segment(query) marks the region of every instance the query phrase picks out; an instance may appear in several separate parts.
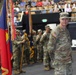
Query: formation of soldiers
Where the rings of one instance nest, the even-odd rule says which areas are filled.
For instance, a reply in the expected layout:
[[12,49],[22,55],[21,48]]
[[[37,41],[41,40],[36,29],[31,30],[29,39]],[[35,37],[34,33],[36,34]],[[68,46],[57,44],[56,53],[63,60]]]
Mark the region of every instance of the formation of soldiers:
[[23,30],[21,34],[20,30],[16,30],[16,38],[13,42],[13,64],[14,72],[15,74],[19,74],[21,70],[23,72],[21,68],[20,70],[20,66],[25,65],[34,64],[32,63],[40,62],[38,63],[44,62],[45,69],[44,67],[45,70],[50,70],[50,60],[49,55],[47,49],[47,44],[49,40],[49,36],[51,32],[51,30],[49,26],[47,24],[45,27],[45,31],[44,32],[40,29],[38,29],[37,33],[34,29],[32,32],[32,44],[33,42],[32,50],[30,45],[29,34],[28,36],[25,30]]
[[[13,42],[13,61],[14,59],[13,63],[14,73],[17,74],[21,73],[22,72],[26,72],[22,70],[22,65],[25,64],[32,64],[38,62],[43,62],[44,68],[44,70],[48,71],[49,70],[54,69],[55,71],[55,73],[53,74],[58,75],[72,75],[72,57],[71,42],[70,36],[68,30],[66,28],[69,19],[68,18],[68,14],[66,13],[61,13],[60,16],[60,24],[58,25],[57,26],[55,30],[53,30],[47,25],[46,24],[44,33],[41,29],[38,29],[37,34],[35,30],[32,30],[32,35],[31,35],[27,35],[25,30],[23,30],[22,35],[19,30],[16,30],[16,34],[17,34],[16,38]],[[32,36],[32,40],[30,42],[30,39],[28,39]],[[32,46],[30,45],[33,44]]]

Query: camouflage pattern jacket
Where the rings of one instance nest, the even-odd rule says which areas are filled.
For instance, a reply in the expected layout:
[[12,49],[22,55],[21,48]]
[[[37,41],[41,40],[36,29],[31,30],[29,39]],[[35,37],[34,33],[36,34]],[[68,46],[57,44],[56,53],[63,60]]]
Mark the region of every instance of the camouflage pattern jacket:
[[55,66],[62,64],[60,65],[71,63],[72,62],[71,58],[72,59],[71,55],[72,55],[71,43],[71,39],[69,33],[70,32],[66,29],[68,28],[64,29],[62,28],[58,25],[55,30],[51,32],[51,36],[49,37],[48,50],[51,52],[49,53],[54,52],[54,60],[53,64],[54,66],[57,65]]
[[48,33],[44,32],[40,40],[40,41],[43,45],[44,50],[47,50],[49,39],[49,37],[50,33]]

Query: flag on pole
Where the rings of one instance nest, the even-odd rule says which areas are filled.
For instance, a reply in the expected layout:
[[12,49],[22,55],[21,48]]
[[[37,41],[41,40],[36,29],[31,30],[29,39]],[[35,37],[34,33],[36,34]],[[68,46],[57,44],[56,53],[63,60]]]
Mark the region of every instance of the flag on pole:
[[34,57],[34,50],[33,43],[32,30],[33,26],[32,28],[32,18],[30,8],[27,10],[29,12],[25,12],[22,18],[22,21],[23,29],[26,29],[26,33],[30,36],[27,37],[29,37],[30,45],[30,59],[32,60]]
[[30,9],[31,10],[29,7],[29,20],[28,18],[29,22],[29,30],[30,38],[29,36],[30,42],[30,53],[31,51],[30,55],[30,59],[33,60],[34,58],[34,49],[33,42],[32,29],[32,17]]
[[9,0],[9,6],[10,4],[9,10],[10,8],[10,13],[11,17],[10,15],[11,23],[11,39],[12,41],[15,40],[16,36],[16,29],[14,23],[14,6],[12,0]]
[[7,24],[7,18],[6,5],[6,0],[4,0],[1,14],[0,15],[0,36],[1,34],[0,39],[0,44],[1,58],[1,63],[2,75],[12,75],[12,71],[11,62],[11,55],[10,46],[8,33]]

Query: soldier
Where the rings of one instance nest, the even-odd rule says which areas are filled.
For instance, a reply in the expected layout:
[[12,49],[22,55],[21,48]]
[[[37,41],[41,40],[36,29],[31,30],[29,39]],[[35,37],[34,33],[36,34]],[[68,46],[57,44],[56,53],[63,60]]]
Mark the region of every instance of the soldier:
[[50,60],[49,53],[47,49],[48,45],[47,46],[49,39],[50,32],[50,28],[47,24],[45,27],[45,31],[42,36],[40,40],[41,43],[43,43],[43,50],[44,56],[43,58],[44,68],[45,66],[44,70],[50,70]]
[[30,54],[30,42],[28,38],[27,34],[25,30],[23,30],[23,35],[22,36],[23,42],[22,40],[24,47],[24,56],[23,54],[24,58],[23,57],[24,64],[26,61],[26,64],[29,64],[30,56],[29,58]]
[[42,30],[40,29],[38,29],[38,34],[36,38],[37,50],[37,58],[38,62],[42,62],[43,58],[43,47],[41,43],[40,44],[40,39],[42,35]]
[[55,71],[54,75],[72,75],[72,53],[71,44],[71,40],[69,32],[67,29],[67,24],[68,26],[69,19],[68,15],[70,14],[64,12],[60,13],[60,17],[59,21],[60,19],[60,23],[61,24],[57,25],[56,29],[52,31],[49,41],[48,46],[49,44],[48,49],[48,50],[51,52],[49,53],[54,52],[54,60],[53,65],[55,69],[54,73]]
[[18,30],[16,30],[16,38],[13,42],[13,60],[14,58],[13,64],[14,72],[15,74],[19,74],[20,72],[20,65],[21,55],[20,57],[21,53],[21,40],[20,31]]
[[34,62],[37,62],[37,49],[36,38],[37,34],[36,36],[36,32],[37,31],[33,30],[33,39],[34,51]]

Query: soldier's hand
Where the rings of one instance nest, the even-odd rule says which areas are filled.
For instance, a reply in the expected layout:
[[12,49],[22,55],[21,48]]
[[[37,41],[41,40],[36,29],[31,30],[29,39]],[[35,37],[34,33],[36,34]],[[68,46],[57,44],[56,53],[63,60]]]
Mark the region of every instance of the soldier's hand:
[[26,41],[24,40],[23,40],[19,43],[24,43]]
[[20,44],[22,42],[17,42],[17,44]]

